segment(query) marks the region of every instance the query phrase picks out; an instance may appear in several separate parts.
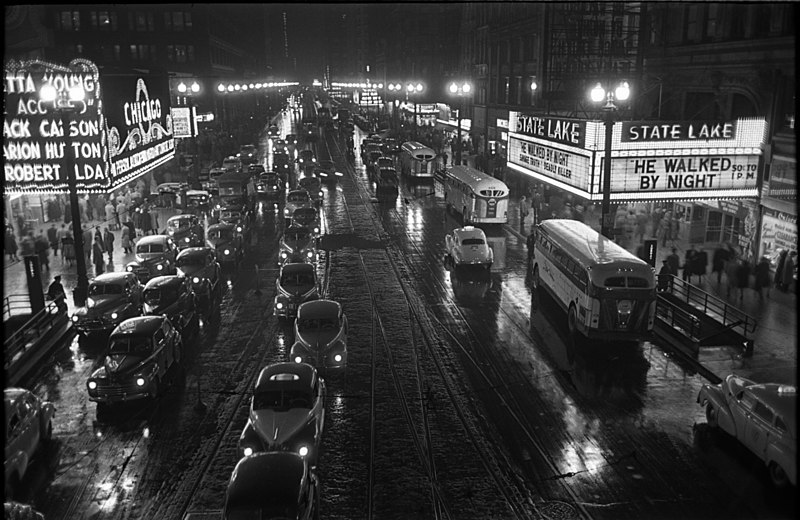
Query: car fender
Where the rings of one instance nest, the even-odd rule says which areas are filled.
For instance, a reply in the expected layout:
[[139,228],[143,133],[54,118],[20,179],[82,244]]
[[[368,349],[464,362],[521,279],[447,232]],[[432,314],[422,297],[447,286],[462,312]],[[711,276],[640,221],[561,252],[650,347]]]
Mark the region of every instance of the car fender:
[[21,481],[25,476],[30,458],[28,454],[23,450],[17,450],[8,457],[5,462],[5,477],[6,481],[9,481],[12,475],[16,473]]
[[290,351],[290,356],[292,359],[295,355],[299,355],[303,357],[310,356],[315,356],[317,352],[312,352],[311,348],[303,342],[298,341],[293,344]]
[[796,485],[797,466],[796,459],[796,454],[789,449],[784,442],[778,443],[768,441],[766,452],[764,456],[764,464],[768,467],[773,461],[783,469],[792,485]]
[[716,386],[704,385],[701,389],[697,398],[697,402],[705,406],[707,403],[711,403],[717,411],[717,420],[719,428],[736,438],[736,426],[726,399],[722,389]]

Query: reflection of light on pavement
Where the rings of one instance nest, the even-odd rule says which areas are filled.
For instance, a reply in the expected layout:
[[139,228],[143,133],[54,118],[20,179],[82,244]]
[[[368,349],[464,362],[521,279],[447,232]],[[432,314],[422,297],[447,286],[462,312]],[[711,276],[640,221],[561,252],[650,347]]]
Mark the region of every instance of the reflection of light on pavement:
[[337,390],[339,391],[334,392],[333,397],[331,404],[331,413],[343,413],[345,410],[345,401],[342,394],[341,390]]
[[149,438],[150,434],[150,432],[149,427],[145,427],[142,432],[143,439],[144,438]]
[[279,354],[283,357],[285,357],[286,351],[285,342],[283,336],[278,336],[277,339],[277,348],[278,354]]
[[128,491],[132,490],[134,487],[135,483],[134,479],[130,477],[126,477],[121,486],[122,489]]
[[420,226],[422,223],[422,211],[419,206],[415,206],[410,208],[407,212],[407,231],[410,232],[417,233],[421,231]]
[[602,470],[607,465],[607,461],[596,444],[595,436],[599,428],[599,419],[588,420],[577,408],[571,399],[565,397],[562,403],[564,407],[563,418],[566,430],[570,434],[567,438],[573,439],[572,443],[561,451],[561,460],[556,460],[560,473],[570,473],[586,471],[590,473],[595,473]]

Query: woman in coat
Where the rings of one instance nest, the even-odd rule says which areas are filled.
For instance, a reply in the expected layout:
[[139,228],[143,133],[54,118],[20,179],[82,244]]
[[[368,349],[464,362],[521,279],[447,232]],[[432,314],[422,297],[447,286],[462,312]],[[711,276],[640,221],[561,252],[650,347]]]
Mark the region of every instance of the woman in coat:
[[104,252],[104,248],[101,239],[95,239],[93,243],[92,250],[93,263],[94,263],[97,276],[103,273],[104,264],[104,260],[103,256]]
[[717,273],[717,277],[718,285],[721,283],[721,279],[726,263],[729,258],[729,251],[721,245],[713,252],[712,263],[712,272]]
[[797,252],[793,251],[788,254],[783,267],[781,285],[783,292],[788,291],[792,289],[794,281],[794,273],[795,269]]
[[783,274],[784,268],[788,254],[788,250],[783,249],[779,254],[776,269],[774,283],[778,289],[783,290],[782,283],[783,285]]
[[755,268],[755,289],[758,294],[760,301],[763,301],[763,288],[767,288],[767,295],[769,298],[770,280],[770,261],[766,256],[762,256]]
[[76,259],[75,255],[74,240],[72,233],[68,230],[64,237],[62,239],[62,259],[66,261],[70,267]]
[[746,259],[742,259],[739,263],[738,267],[736,271],[736,276],[737,286],[740,291],[740,302],[743,298],[744,289],[749,287],[749,279],[751,272],[751,267],[750,263]]
[[130,227],[126,224],[122,225],[121,244],[123,251],[127,254],[131,252],[132,244],[130,238]]
[[9,259],[14,261],[18,261],[19,259],[17,255],[18,246],[13,230],[7,227],[5,236],[4,247],[5,253],[9,255]]

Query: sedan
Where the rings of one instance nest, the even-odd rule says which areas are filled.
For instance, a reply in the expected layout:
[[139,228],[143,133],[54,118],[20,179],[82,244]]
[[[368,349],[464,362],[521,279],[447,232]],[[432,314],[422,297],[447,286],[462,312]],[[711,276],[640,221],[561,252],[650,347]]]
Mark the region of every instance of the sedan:
[[304,189],[298,189],[289,191],[286,198],[286,202],[284,208],[284,218],[287,225],[289,224],[295,210],[301,207],[313,207],[313,202],[309,193]]
[[313,264],[303,263],[287,263],[282,266],[276,282],[276,294],[274,302],[274,314],[280,319],[295,319],[299,306],[305,302],[318,299],[318,282],[316,274],[316,268]]
[[311,520],[319,517],[319,482],[314,472],[304,458],[293,452],[271,452],[269,453],[258,453],[241,459],[234,468],[225,494],[223,520],[264,519]]
[[488,272],[493,262],[493,252],[488,243],[484,231],[478,228],[471,226],[455,229],[445,237],[445,246],[447,258],[451,260],[454,266],[477,265],[482,265]]
[[290,359],[297,363],[308,363],[321,368],[337,369],[346,367],[347,361],[347,338],[348,322],[340,304],[332,300],[322,299],[304,303],[297,309],[297,319],[295,323],[295,335],[296,341],[290,350]]
[[258,452],[277,451],[293,451],[310,461],[312,466],[316,464],[324,423],[325,382],[318,374],[315,368],[307,364],[285,362],[270,365],[262,369],[255,386],[247,422],[239,440],[239,458]]
[[7,500],[14,497],[35,453],[52,438],[52,423],[55,413],[55,407],[52,403],[43,400],[29,390],[21,388],[5,388],[4,393],[6,429],[5,452],[5,495]]
[[796,387],[774,383],[760,384],[735,375],[729,375],[723,382],[715,385],[705,383],[697,396],[697,402],[706,407],[706,416],[708,424],[712,429],[719,429],[735,438],[764,462],[768,469],[771,480],[776,487],[796,486],[797,457],[796,416],[797,410]]

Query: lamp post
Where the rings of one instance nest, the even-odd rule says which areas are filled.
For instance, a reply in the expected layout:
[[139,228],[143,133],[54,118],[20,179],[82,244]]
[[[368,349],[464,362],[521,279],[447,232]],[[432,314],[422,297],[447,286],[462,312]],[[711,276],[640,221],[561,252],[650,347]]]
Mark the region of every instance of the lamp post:
[[177,87],[178,91],[183,94],[190,111],[190,132],[192,136],[194,147],[194,158],[193,165],[194,181],[197,182],[199,181],[200,168],[198,138],[194,102],[194,95],[199,93],[201,88],[197,81],[193,81],[189,88],[183,81]]
[[461,119],[462,117],[461,113],[464,106],[464,97],[470,94],[472,86],[467,82],[460,83],[452,82],[449,86],[449,91],[451,94],[459,96],[460,100],[460,106],[457,113],[457,132],[456,155],[453,165],[462,165]]
[[[399,101],[395,98],[393,101],[392,115],[393,123],[393,127],[395,131],[398,131],[397,117],[397,113],[399,109]],[[395,93],[399,93],[403,86],[399,83],[388,83],[387,87],[390,93],[394,94]]]
[[[424,86],[419,82],[415,84],[409,83],[406,87],[407,99],[409,94],[413,96],[420,93],[424,90]],[[414,135],[415,141],[417,138],[417,108],[418,104],[415,96],[414,105]]]
[[64,162],[63,166],[66,172],[68,184],[73,235],[77,269],[77,284],[73,292],[73,300],[76,307],[82,307],[86,305],[89,286],[84,253],[83,232],[81,228],[81,217],[78,198],[74,159],[69,130],[72,115],[77,109],[73,103],[82,101],[85,97],[85,92],[82,86],[75,86],[65,90],[56,90],[53,86],[48,84],[41,88],[39,93],[40,101],[48,103],[52,102],[55,110],[59,114],[60,124],[63,130],[66,142],[64,149]]
[[612,234],[614,216],[610,214],[611,168],[611,158],[614,115],[617,108],[614,102],[627,100],[630,96],[630,88],[627,82],[623,81],[612,90],[606,90],[599,82],[590,92],[590,98],[595,103],[599,103],[605,100],[606,104],[601,108],[604,112],[605,137],[604,150],[603,175],[601,215],[601,234],[610,239],[614,239]]

